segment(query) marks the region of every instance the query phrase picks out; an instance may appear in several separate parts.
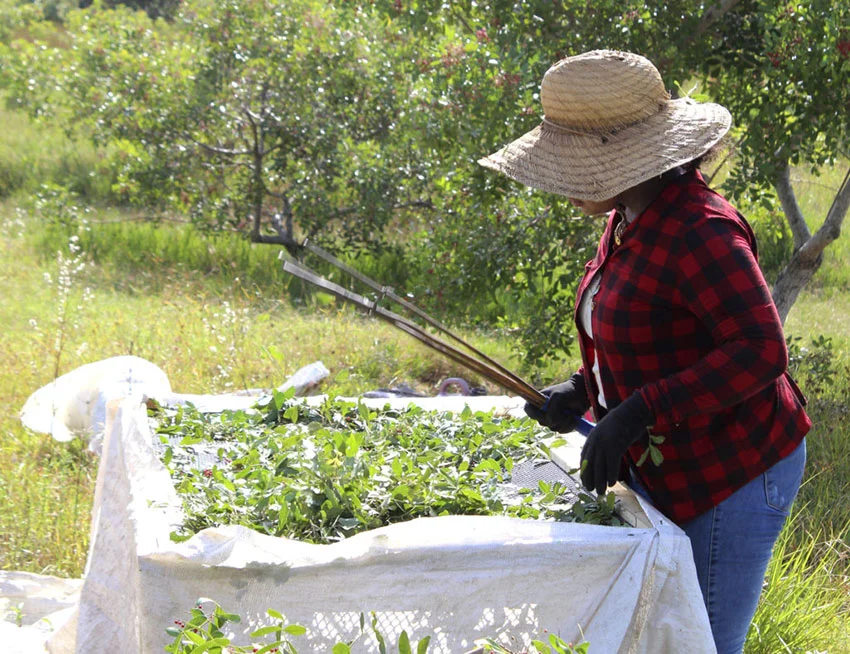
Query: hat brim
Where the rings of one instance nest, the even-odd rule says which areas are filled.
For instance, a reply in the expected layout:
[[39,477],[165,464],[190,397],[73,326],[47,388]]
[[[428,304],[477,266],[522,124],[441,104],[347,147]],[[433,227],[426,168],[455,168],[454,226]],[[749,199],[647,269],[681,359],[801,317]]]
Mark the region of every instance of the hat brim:
[[527,186],[581,200],[600,201],[611,199],[623,191],[699,157],[720,140],[731,127],[731,116],[725,108],[713,103],[701,103],[685,98],[667,101],[659,112],[647,119],[609,134],[585,134],[564,130],[545,122],[494,153],[478,161],[482,166],[498,171]]

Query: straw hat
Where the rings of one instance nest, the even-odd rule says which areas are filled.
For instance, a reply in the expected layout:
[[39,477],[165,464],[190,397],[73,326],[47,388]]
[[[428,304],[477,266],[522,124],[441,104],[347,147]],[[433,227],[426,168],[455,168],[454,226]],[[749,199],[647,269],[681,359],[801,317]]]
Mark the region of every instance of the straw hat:
[[498,171],[528,186],[582,200],[599,201],[613,198],[623,191],[702,155],[728,131],[732,117],[724,107],[711,103],[698,103],[688,98],[671,99],[655,66],[643,56],[625,52],[598,50],[563,59],[549,68],[542,81],[540,96],[544,112],[543,122],[537,127],[478,163]]

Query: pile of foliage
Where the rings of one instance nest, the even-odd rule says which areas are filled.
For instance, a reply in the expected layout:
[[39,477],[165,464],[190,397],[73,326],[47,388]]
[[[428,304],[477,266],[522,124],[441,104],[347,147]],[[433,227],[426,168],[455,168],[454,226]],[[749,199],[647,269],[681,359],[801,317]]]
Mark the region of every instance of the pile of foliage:
[[333,399],[314,408],[277,391],[255,412],[240,411],[206,415],[187,407],[154,410],[155,428],[162,442],[162,457],[184,502],[186,521],[171,537],[183,541],[204,528],[237,523],[266,534],[316,543],[330,543],[367,530],[420,517],[447,515],[506,515],[524,518],[590,522],[600,524],[623,524],[614,513],[615,497],[611,492],[599,502],[581,492],[575,502],[564,501],[569,492],[565,484],[540,482],[535,489],[518,488],[511,481],[511,471],[523,462],[547,460],[546,431],[530,420],[466,410],[459,414],[425,411],[413,405],[402,410],[374,410],[363,404]]

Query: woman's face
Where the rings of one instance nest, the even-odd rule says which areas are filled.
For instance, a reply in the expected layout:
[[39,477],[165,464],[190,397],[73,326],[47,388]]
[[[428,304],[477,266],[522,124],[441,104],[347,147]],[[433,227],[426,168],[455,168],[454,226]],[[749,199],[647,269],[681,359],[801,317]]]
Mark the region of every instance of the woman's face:
[[617,202],[616,198],[600,201],[583,200],[572,198],[568,198],[570,202],[588,216],[593,216],[611,213],[609,212],[615,208]]

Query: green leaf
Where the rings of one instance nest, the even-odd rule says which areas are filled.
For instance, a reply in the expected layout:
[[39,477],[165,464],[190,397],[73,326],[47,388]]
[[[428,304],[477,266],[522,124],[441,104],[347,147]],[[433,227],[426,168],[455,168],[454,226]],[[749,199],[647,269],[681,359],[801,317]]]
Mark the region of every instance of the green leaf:
[[356,435],[352,434],[346,439],[346,446],[345,455],[350,458],[354,457],[358,452],[360,447],[360,443]]
[[397,486],[390,492],[393,497],[410,497],[410,486],[403,484]]
[[566,645],[562,639],[555,634],[549,634],[549,643],[558,653],[563,652],[566,654],[565,650],[563,649]]
[[372,612],[372,620],[371,622],[372,628],[379,645],[379,654],[387,654],[386,646],[385,641],[382,635],[377,626],[378,622],[376,613]]
[[551,648],[545,643],[539,640],[533,640],[531,644],[533,645],[540,654],[551,654]]
[[184,630],[183,635],[194,643],[197,644],[203,644],[205,640],[202,636],[198,634],[191,630]]
[[[256,654],[266,654],[272,651],[271,650],[279,648],[279,646],[286,641],[276,640],[265,645],[256,652]],[[287,641],[286,643],[289,648],[293,647]]]
[[251,633],[251,637],[255,638],[259,638],[266,635],[271,634],[278,633],[282,630],[281,626],[277,625],[271,625],[262,627]]
[[661,450],[651,445],[649,449],[651,458],[653,462],[656,466],[660,466],[663,462],[664,458]]
[[[278,348],[273,345],[268,345],[266,349],[272,358],[278,363],[283,363],[285,356]],[[268,314],[261,314],[257,318],[265,315],[268,320]]]
[[412,654],[411,645],[410,647],[409,637],[406,631],[402,631],[399,637],[398,648],[398,654]]
[[348,380],[350,376],[350,372],[347,368],[343,368],[335,374],[334,379],[337,382],[343,382]]
[[345,643],[339,642],[333,646],[332,650],[332,654],[351,654],[351,649],[349,645]]
[[361,402],[357,406],[358,414],[367,424],[371,416],[371,412],[368,406]]
[[428,647],[430,642],[430,636],[424,636],[419,642],[417,646],[417,654],[427,654]]
[[298,636],[303,635],[307,633],[307,628],[301,625],[297,624],[291,624],[284,627],[284,632],[289,633],[287,634]]
[[215,648],[220,650],[230,644],[230,639],[222,637],[223,638],[214,638],[205,641],[201,639],[202,642],[196,647],[192,649],[190,654],[202,654],[203,652],[207,652]]

